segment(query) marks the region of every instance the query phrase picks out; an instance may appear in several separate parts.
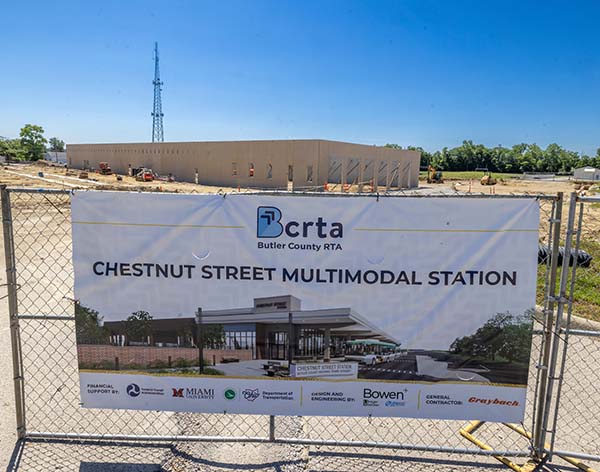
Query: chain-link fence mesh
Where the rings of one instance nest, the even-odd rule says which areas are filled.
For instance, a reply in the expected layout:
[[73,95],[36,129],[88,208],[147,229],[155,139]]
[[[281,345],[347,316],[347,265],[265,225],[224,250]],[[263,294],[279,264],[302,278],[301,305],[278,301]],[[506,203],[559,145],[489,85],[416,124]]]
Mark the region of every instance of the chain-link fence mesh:
[[[480,449],[460,436],[459,430],[466,425],[464,421],[451,421],[389,418],[323,417],[275,417],[272,431],[269,416],[155,412],[80,408],[79,383],[75,331],[70,212],[70,196],[68,191],[29,191],[10,190],[10,204],[17,278],[17,292],[24,379],[26,431],[29,438],[53,438],[78,441],[100,439],[107,435],[112,441],[139,439],[169,442],[169,447],[150,445],[145,449],[128,444],[121,446],[96,445],[91,454],[102,459],[102,451],[110,451],[124,462],[144,464],[144,456],[163,455],[162,463],[164,470],[211,470],[208,463],[197,462],[198,456],[207,457],[205,439],[223,440],[227,438],[257,442],[255,455],[284,454],[286,467],[279,470],[293,470],[298,463],[307,464],[308,455],[318,453],[319,463],[314,470],[324,470],[337,454],[362,454],[364,460],[371,453],[374,461],[391,461],[401,448],[407,449],[427,462],[430,453],[434,451],[468,454],[481,453]],[[487,423],[477,431],[478,437],[495,451],[515,457],[529,455],[532,441],[500,424]],[[544,343],[545,316],[542,309],[536,325],[530,365],[530,378],[524,429],[530,433],[533,429],[540,358]],[[540,242],[551,248],[557,221],[557,199],[541,198]],[[548,299],[550,260],[551,249],[540,260],[538,279],[538,304],[545,308]],[[42,448],[45,443],[33,441],[25,446],[31,450]],[[214,461],[236,460],[236,452],[227,456],[215,457]],[[280,444],[260,444],[269,440],[270,433]],[[67,441],[61,448],[75,447]],[[107,240],[105,244],[119,244]],[[33,466],[25,470],[38,470]]]
[[572,246],[570,265],[564,264],[567,271],[565,290],[565,308],[557,345],[558,357],[556,376],[558,384],[554,396],[553,411],[554,415],[553,426],[549,431],[552,435],[549,446],[559,453],[564,450],[588,459],[600,461],[600,271],[600,197],[580,196],[574,193],[571,197],[569,222],[567,229],[567,238]]

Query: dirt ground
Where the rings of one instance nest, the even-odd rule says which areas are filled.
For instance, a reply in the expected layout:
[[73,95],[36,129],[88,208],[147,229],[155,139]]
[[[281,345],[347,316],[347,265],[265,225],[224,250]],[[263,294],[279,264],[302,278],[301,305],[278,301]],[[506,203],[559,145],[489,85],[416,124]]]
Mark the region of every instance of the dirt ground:
[[[330,447],[284,444],[255,444],[208,442],[173,442],[152,445],[129,443],[120,444],[76,441],[27,441],[17,458],[18,471],[132,471],[245,470],[270,471],[424,470],[431,471],[480,470],[507,470],[492,458],[463,454],[454,455],[385,449]],[[21,329],[26,383],[28,431],[143,435],[268,436],[268,417],[247,415],[183,414],[158,412],[80,409],[74,326],[71,320],[22,320]],[[13,199],[18,265],[20,312],[47,315],[67,315],[72,313],[72,276],[68,198],[62,194],[45,200],[41,195],[22,195]],[[380,418],[313,417],[277,417],[276,422],[277,437],[417,444],[454,449],[476,448],[457,433],[467,422]],[[574,335],[570,348],[558,426],[557,448],[597,454],[600,449],[600,393],[595,386],[600,380],[600,339]],[[139,183],[129,178],[117,183],[115,176],[91,176],[99,181],[81,181],[58,168],[42,169],[44,179],[37,177],[40,166],[12,166],[0,169],[0,182],[13,186],[64,188],[137,188],[203,192],[238,191],[185,183]],[[14,448],[14,408],[11,375],[5,374],[0,380],[0,467],[5,467]],[[476,435],[497,449],[527,451],[528,441],[500,424],[486,424]],[[567,182],[519,182],[496,185],[496,193],[570,193],[574,184]],[[0,357],[2,372],[10,372],[10,343],[6,298],[0,300]],[[450,182],[434,188],[424,184],[418,192],[452,193],[468,191],[468,182]],[[531,428],[535,382],[530,380],[524,427]],[[544,470],[575,470],[557,457]],[[536,337],[531,364],[531,379],[534,379],[539,341]],[[4,258],[0,257],[0,284],[6,284]],[[471,191],[489,193],[489,188],[479,188],[472,184]],[[525,458],[515,458],[522,464]]]

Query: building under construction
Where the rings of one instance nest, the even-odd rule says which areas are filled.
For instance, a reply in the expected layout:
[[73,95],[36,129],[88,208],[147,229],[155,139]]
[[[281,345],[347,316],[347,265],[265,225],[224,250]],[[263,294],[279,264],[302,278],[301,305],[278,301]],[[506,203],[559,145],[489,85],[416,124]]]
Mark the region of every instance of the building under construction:
[[357,186],[358,191],[382,191],[417,187],[420,159],[420,153],[415,151],[323,140],[272,140],[264,141],[196,142],[98,144],[72,144],[67,146],[68,166],[83,169],[97,169],[100,162],[108,162],[116,173],[126,174],[130,168],[149,168],[161,175],[172,174],[178,181],[197,182],[205,185],[253,188],[284,189],[321,189],[327,186],[335,186],[339,189]]

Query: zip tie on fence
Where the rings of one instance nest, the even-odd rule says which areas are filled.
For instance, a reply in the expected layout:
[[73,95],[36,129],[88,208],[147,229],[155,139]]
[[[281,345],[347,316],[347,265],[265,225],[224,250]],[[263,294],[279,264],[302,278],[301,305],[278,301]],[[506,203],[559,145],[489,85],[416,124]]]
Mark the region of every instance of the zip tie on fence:
[[80,302],[80,300],[78,299],[72,298],[67,296],[63,296],[62,299],[65,299],[71,302],[76,304]]

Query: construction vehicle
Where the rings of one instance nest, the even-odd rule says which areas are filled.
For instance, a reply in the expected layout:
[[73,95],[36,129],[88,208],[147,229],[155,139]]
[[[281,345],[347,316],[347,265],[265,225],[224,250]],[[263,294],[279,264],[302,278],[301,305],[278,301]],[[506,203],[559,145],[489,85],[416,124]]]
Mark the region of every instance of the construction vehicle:
[[112,175],[112,173],[113,173],[111,168],[107,162],[100,162],[99,164],[99,168],[98,173],[102,174],[103,175]]
[[443,174],[442,171],[435,170],[437,169],[430,165],[429,164],[428,169],[427,183],[442,183],[444,182],[443,178]]
[[140,168],[142,169],[137,169],[137,174],[136,172],[135,177],[136,181],[150,182],[154,181],[154,174],[152,170],[153,169],[144,168]]
[[497,181],[496,180],[490,173],[491,172],[486,171],[480,181],[481,185],[496,185]]

